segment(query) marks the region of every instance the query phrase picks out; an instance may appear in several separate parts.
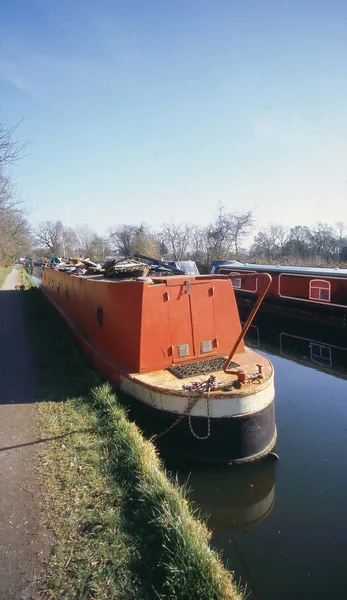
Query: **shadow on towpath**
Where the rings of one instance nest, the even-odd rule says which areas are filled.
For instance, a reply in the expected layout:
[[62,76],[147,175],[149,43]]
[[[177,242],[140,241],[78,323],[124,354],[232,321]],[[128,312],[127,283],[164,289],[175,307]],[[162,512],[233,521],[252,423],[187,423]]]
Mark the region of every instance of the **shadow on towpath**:
[[34,378],[29,365],[28,351],[21,306],[21,292],[15,291],[15,285],[19,283],[19,274],[16,267],[7,277],[0,291],[0,329],[1,333],[0,356],[0,446],[2,450],[0,456],[0,600],[37,600],[39,593],[37,580],[43,569],[43,561],[48,558],[52,541],[51,534],[40,525],[40,488],[37,474],[35,472],[35,462],[40,440],[35,429],[35,391]]

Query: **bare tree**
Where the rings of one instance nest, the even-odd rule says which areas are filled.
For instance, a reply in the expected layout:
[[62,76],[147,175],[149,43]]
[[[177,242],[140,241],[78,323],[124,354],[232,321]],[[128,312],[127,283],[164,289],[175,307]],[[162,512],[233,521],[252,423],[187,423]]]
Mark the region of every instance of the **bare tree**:
[[97,260],[104,260],[107,256],[111,254],[111,248],[109,243],[106,237],[95,234],[92,241],[91,240],[92,254],[93,258]]
[[34,230],[34,236],[35,236],[37,245],[45,252],[57,256],[64,254],[64,250],[63,225],[61,221],[43,221],[38,223]]
[[286,228],[279,224],[270,224],[264,229],[256,234],[253,244],[250,250],[250,257],[256,257],[263,258],[268,261],[273,260],[278,260],[283,254],[283,250],[288,238],[288,234]]
[[170,258],[177,261],[189,258],[189,254],[191,247],[194,229],[194,225],[187,223],[174,223],[172,220],[170,223],[162,224],[161,229],[160,238],[167,248]]
[[160,258],[160,244],[155,234],[151,232],[150,228],[145,224],[140,225],[121,225],[109,229],[109,235],[108,239],[111,246],[114,251],[121,256],[128,256],[137,253],[145,254],[154,258]]
[[79,226],[75,229],[77,248],[78,253],[86,257],[92,257],[94,254],[93,241],[96,234],[95,232],[91,230],[89,226],[85,224]]
[[247,211],[247,212],[232,214],[230,220],[231,230],[230,232],[233,243],[234,250],[236,259],[239,259],[240,245],[245,238],[250,234],[254,227],[254,219],[252,211]]
[[296,259],[308,259],[311,253],[311,249],[312,231],[306,226],[298,225],[291,228],[289,232],[288,236],[283,247],[283,253],[286,257]]
[[12,259],[30,245],[30,228],[26,218],[26,210],[22,202],[19,201],[14,192],[8,172],[8,167],[13,163],[22,157],[22,151],[27,144],[21,145],[14,138],[14,133],[17,127],[7,128],[0,124],[0,239],[0,260],[5,261]]
[[100,236],[94,231],[88,227],[89,226],[85,224],[79,226],[75,229],[76,239],[76,249],[78,254],[96,260],[102,260],[111,253],[111,248],[106,237]]
[[207,228],[206,234],[208,239],[209,253],[211,259],[226,259],[231,258],[233,253],[235,258],[239,257],[240,244],[253,228],[254,224],[254,219],[252,211],[233,213],[227,211],[223,205],[219,205],[218,211],[215,220]]
[[311,252],[313,256],[326,260],[333,259],[339,256],[339,241],[333,228],[325,223],[318,222],[312,231],[311,248]]

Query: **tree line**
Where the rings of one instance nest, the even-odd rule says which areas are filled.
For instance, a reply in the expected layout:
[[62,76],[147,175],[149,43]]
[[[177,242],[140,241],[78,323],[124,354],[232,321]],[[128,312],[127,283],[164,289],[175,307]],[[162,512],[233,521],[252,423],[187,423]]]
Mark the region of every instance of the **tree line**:
[[287,228],[279,224],[271,224],[254,233],[252,244],[246,249],[243,244],[254,230],[255,220],[252,211],[229,212],[225,207],[219,206],[214,218],[206,227],[186,222],[179,223],[172,221],[164,223],[156,231],[146,223],[113,225],[104,237],[99,235],[86,226],[81,226],[75,229],[64,226],[62,222],[45,221],[37,224],[33,232],[36,254],[65,256],[82,255],[94,259],[104,259],[108,256],[124,257],[139,253],[166,260],[195,260],[202,272],[207,272],[213,260],[230,259],[246,262],[275,263],[287,264],[340,265],[347,261],[347,227],[340,221],[334,227],[322,222],[312,227],[301,225]]
[[[103,260],[108,256],[124,257],[137,253],[166,260],[195,260],[201,272],[207,272],[213,260],[232,259],[244,262],[277,263],[288,264],[341,265],[347,261],[347,228],[341,221],[332,226],[325,223],[318,223],[312,227],[300,224],[290,228],[273,223],[256,231],[254,213],[250,210],[229,210],[219,203],[212,221],[205,226],[187,222],[165,222],[156,230],[146,223],[132,224],[115,224],[103,235],[98,234],[85,224],[75,228],[64,225],[62,221],[40,221],[33,227],[29,226],[26,209],[17,196],[9,174],[9,167],[23,155],[24,146],[20,146],[14,138],[16,127],[11,129],[0,125],[0,263],[13,262],[14,258],[21,256],[36,258],[55,255],[69,257],[82,255],[95,260]],[[251,234],[254,238],[250,244]]]
[[0,262],[5,263],[11,260],[13,256],[20,254],[26,251],[30,248],[32,241],[32,236],[27,217],[27,212],[23,204],[18,197],[9,172],[10,166],[22,156],[26,145],[20,145],[15,138],[16,126],[11,128],[0,124]]

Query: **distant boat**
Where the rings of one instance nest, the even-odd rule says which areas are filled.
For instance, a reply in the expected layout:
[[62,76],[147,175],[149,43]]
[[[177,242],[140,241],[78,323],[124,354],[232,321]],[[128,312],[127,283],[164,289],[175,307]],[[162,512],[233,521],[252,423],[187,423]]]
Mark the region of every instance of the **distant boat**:
[[297,309],[329,316],[336,316],[345,320],[347,325],[347,269],[264,265],[238,263],[237,261],[213,261],[210,270],[211,274],[234,274],[233,285],[238,298],[249,299],[251,305],[261,291],[254,277],[237,279],[237,274],[270,273],[272,280],[265,302],[278,307]]
[[272,363],[264,356],[244,346],[244,336],[271,280],[270,275],[255,274],[252,278],[263,282],[264,291],[243,328],[241,326],[230,275],[187,275],[177,268],[146,257],[140,257],[150,266],[147,276],[121,278],[120,272],[118,279],[97,275],[70,273],[60,266],[54,269],[43,267],[41,273],[41,290],[64,319],[84,351],[99,371],[119,388],[131,396],[141,425],[162,444],[167,445],[176,453],[206,462],[229,463],[241,463],[260,459],[272,450],[276,441],[276,432],[274,402],[274,373]]

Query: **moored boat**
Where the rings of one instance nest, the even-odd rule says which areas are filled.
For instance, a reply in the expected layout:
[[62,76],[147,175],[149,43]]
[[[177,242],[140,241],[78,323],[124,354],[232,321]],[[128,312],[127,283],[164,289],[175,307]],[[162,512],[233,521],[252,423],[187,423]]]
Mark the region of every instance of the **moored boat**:
[[[211,262],[211,274],[240,274],[269,273],[273,279],[264,302],[281,311],[303,311],[310,317],[322,319],[337,318],[345,325],[347,325],[347,269],[341,268],[328,268],[270,265],[245,264],[234,261],[225,261],[219,260]],[[252,306],[262,290],[253,278],[239,278],[235,277],[233,281],[236,296]]]
[[272,450],[276,441],[274,401],[274,371],[271,363],[266,357],[244,346],[244,337],[271,281],[271,277],[266,274],[253,275],[267,284],[242,329],[230,276],[172,274],[169,265],[167,275],[111,279],[101,275],[77,275],[66,270],[43,267],[41,273],[41,289],[47,298],[63,317],[82,348],[100,373],[133,398],[141,423],[161,443],[167,444],[177,453],[206,462],[239,463],[260,459]]

